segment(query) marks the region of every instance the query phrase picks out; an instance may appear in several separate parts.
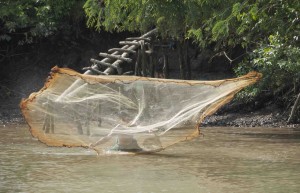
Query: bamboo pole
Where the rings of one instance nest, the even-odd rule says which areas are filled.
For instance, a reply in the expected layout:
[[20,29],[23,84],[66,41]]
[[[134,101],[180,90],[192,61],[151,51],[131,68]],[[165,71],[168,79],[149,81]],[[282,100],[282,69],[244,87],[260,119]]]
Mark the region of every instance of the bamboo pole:
[[102,66],[108,67],[112,67],[118,69],[116,67],[109,63],[104,62],[91,58],[93,59],[90,59],[91,62]]
[[100,58],[101,57],[114,59],[119,60],[121,60],[125,62],[130,63],[132,62],[132,59],[128,58],[122,57],[122,55],[115,55],[104,53],[99,53]]
[[132,50],[125,49],[119,48],[111,48],[113,49],[109,49],[108,52],[109,53],[111,53],[117,51],[124,53],[122,52],[127,52],[132,54],[136,54],[136,51]]
[[136,37],[130,37],[125,39],[128,41],[137,40],[138,41],[143,40],[149,42],[152,40],[150,38]]
[[[154,29],[143,35],[140,37],[143,38],[150,37],[151,36],[157,32],[157,29]],[[133,50],[137,49],[140,45],[140,44],[138,45],[133,45],[127,48],[127,49],[132,50]],[[114,69],[109,68],[107,69],[103,72],[107,72],[109,74],[113,74],[114,70]],[[123,61],[118,60],[114,62],[113,65],[117,66]],[[128,55],[128,53],[123,53],[122,55],[123,57],[127,57]],[[134,41],[136,41],[138,43],[135,39]]]
[[139,46],[139,43],[138,42],[130,41],[120,41],[119,44],[122,45],[132,45]]
[[[75,90],[79,91],[75,88],[77,88],[85,83],[84,82],[83,80],[77,80],[58,97],[56,101],[60,101],[62,98],[71,93],[74,93]],[[156,33],[158,29],[154,29],[141,36],[143,38],[149,37]],[[136,45],[131,45],[133,46],[126,45],[121,48],[123,49],[134,50],[138,48],[140,44]],[[115,68],[111,67],[108,67],[104,72],[108,74],[115,74],[116,72]],[[120,63],[122,63],[122,61],[121,60],[117,60],[111,65],[113,65],[118,68]],[[104,58],[104,59],[100,61],[104,62],[109,63],[113,61],[113,59],[109,58]],[[92,75],[95,73],[91,70],[87,70],[84,74],[91,75]],[[112,53],[112,55],[119,55],[122,53],[119,51],[115,51],[117,52]],[[99,70],[98,66],[97,65],[93,65],[91,68],[98,70]],[[128,53],[123,53],[122,55],[123,57],[127,57],[128,55]],[[137,41],[134,42],[138,43]]]
[[[114,74],[117,72],[122,75],[122,70],[120,70],[120,65],[129,54],[130,52],[131,51],[125,52],[122,50],[118,50],[108,55],[111,57],[107,57],[102,60],[101,59],[102,64],[106,63],[110,63],[114,61],[115,61],[112,65],[112,66],[107,67],[107,69],[103,72],[100,71],[98,65],[93,65],[89,68],[87,70],[84,74],[88,75],[101,74]],[[60,102],[65,96],[72,96],[84,89],[87,85],[82,79],[78,79],[59,96],[56,100],[56,102]],[[48,131],[50,128],[50,130],[54,130],[54,119],[50,114],[49,116],[51,117],[46,116],[43,128]],[[121,48],[122,49],[130,50],[134,51],[136,49],[140,46],[140,44],[137,40],[133,40],[131,45],[126,45]],[[83,133],[82,129],[82,125],[77,117],[75,117],[75,122],[77,125],[78,133],[81,134]],[[154,29],[141,36],[140,38],[146,38],[151,36],[158,31],[156,30],[158,29]],[[127,60],[127,62],[131,62],[133,60]],[[104,56],[100,52],[100,56]],[[103,57],[108,56],[107,54]]]
[[84,67],[83,70],[90,70],[96,74],[99,75],[107,75],[107,74],[103,72],[93,68],[89,67]]

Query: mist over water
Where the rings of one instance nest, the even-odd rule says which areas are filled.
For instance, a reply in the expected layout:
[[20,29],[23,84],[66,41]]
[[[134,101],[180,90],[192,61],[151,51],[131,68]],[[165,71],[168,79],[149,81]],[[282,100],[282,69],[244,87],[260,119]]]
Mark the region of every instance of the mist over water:
[[0,126],[0,192],[281,192],[298,192],[300,188],[300,129],[284,128],[203,128],[201,132],[205,135],[194,140],[177,144],[159,153],[151,155],[115,155],[97,156],[94,151],[81,148],[57,148],[49,147],[32,138],[25,123],[24,125],[12,125]]

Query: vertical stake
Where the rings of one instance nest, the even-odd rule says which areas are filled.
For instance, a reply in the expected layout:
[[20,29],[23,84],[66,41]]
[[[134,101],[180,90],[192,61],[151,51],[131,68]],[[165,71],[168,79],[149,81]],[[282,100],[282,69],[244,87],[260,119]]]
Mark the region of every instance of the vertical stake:
[[185,40],[184,43],[184,58],[186,70],[187,70],[186,75],[186,79],[191,80],[191,72],[190,59],[188,53],[188,41]]
[[139,48],[137,52],[137,57],[135,67],[135,74],[136,76],[140,76],[141,72],[140,74],[140,70],[141,56],[141,51]]
[[179,42],[178,51],[179,60],[180,74],[180,78],[182,79],[186,79],[185,77],[184,62],[183,53],[182,42]]
[[163,70],[164,78],[167,79],[169,78],[169,69],[168,58],[167,54],[164,53],[163,57],[164,67],[163,65]]

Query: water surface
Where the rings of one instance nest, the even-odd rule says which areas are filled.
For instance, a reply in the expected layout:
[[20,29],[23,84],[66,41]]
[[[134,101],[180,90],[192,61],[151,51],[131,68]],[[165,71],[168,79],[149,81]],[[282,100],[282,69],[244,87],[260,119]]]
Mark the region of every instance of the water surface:
[[191,141],[177,144],[162,152],[152,155],[122,155],[96,156],[94,152],[80,148],[58,148],[48,147],[30,136],[29,128],[25,125],[10,125],[0,126],[0,192],[126,192],[139,193],[162,192],[266,192],[300,192],[300,129],[290,128],[203,128],[201,132],[205,135]]

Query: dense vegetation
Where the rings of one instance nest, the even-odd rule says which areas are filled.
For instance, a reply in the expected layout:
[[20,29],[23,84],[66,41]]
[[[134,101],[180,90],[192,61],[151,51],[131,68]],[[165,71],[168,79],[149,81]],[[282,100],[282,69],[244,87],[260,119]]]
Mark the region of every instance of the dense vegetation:
[[[188,39],[198,45],[200,50],[209,47],[214,49],[214,54],[225,55],[233,64],[234,71],[238,74],[244,74],[249,71],[254,70],[262,72],[264,76],[263,81],[241,93],[240,97],[247,101],[256,100],[264,94],[286,108],[291,108],[300,90],[300,41],[299,37],[300,31],[300,0],[219,0],[214,1],[202,0],[88,0],[84,1],[66,0],[61,1],[41,0],[28,0],[16,1],[8,0],[0,2],[0,42],[7,42],[14,41],[15,36],[20,45],[25,42],[31,42],[37,37],[46,37],[54,33],[65,31],[74,31],[74,21],[82,20],[82,5],[86,15],[87,27],[114,32],[128,31],[135,32],[144,32],[155,27],[159,29],[160,36],[177,39],[183,41]],[[239,63],[234,63],[237,58],[230,58],[231,52],[236,49],[242,49],[243,53],[238,59]]]
[[74,31],[76,27],[76,23],[84,17],[84,13],[82,10],[82,6],[85,1],[65,0],[58,1],[46,0],[0,0],[0,39],[1,43],[13,41],[13,42],[18,41],[19,45],[33,42],[38,38],[51,36],[52,35],[59,31]]

